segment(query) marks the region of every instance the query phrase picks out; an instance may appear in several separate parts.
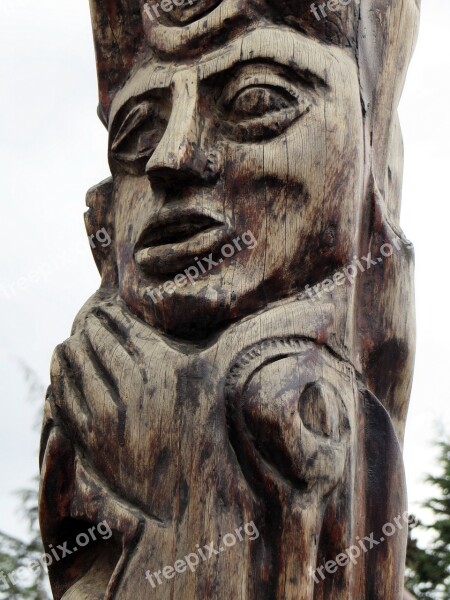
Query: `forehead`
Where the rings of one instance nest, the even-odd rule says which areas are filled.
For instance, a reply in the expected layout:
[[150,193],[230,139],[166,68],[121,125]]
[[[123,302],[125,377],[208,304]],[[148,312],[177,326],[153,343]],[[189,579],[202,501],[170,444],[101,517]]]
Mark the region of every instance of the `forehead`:
[[110,123],[124,104],[133,97],[138,97],[153,89],[168,88],[177,75],[201,81],[232,68],[240,63],[261,60],[268,61],[288,67],[300,75],[304,73],[332,86],[331,76],[335,79],[341,77],[343,71],[353,70],[356,76],[356,63],[352,54],[338,47],[326,45],[289,28],[272,26],[260,28],[247,33],[216,50],[205,53],[193,60],[179,60],[175,58],[165,61],[155,57],[139,68],[116,95],[111,108]]
[[144,0],[136,0],[145,5],[142,12],[144,29],[150,47],[162,55],[198,56],[203,51],[205,44],[216,47],[223,44],[224,40],[233,39],[244,30],[259,29],[268,25],[276,27],[282,24],[323,42],[344,47],[351,46],[354,39],[354,26],[359,17],[359,0],[355,0],[339,7],[338,11],[328,11],[327,18],[317,20],[311,8],[316,5],[309,0],[183,0],[182,6],[174,9],[175,0],[166,0],[171,6],[165,14],[161,14],[155,19],[150,8],[150,4]]

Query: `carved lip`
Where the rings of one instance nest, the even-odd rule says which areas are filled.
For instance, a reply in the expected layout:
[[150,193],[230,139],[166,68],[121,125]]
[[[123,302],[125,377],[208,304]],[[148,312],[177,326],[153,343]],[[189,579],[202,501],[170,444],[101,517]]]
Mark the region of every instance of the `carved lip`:
[[177,272],[181,269],[195,264],[195,259],[209,253],[213,253],[230,239],[233,233],[231,226],[226,221],[223,215],[210,210],[197,207],[185,207],[177,209],[163,209],[159,214],[144,230],[135,247],[135,259],[137,264],[147,272],[154,274],[172,274]]

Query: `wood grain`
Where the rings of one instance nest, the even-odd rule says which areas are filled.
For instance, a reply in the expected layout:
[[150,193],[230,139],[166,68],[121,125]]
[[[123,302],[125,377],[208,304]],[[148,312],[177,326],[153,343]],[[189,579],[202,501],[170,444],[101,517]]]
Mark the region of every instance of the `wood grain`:
[[[76,317],[70,337],[54,350],[42,432],[40,518],[46,552],[66,542],[72,553],[48,566],[54,598],[60,600],[157,598],[161,600],[402,600],[407,507],[401,448],[412,378],[414,351],[413,250],[398,225],[401,190],[402,151],[397,107],[417,29],[418,5],[412,0],[351,1],[317,20],[307,1],[200,0],[149,16],[149,6],[138,0],[90,0],[101,102],[98,113],[108,129],[111,178],[88,190],[85,223],[102,283]],[[81,534],[105,522],[112,533],[80,545]]]

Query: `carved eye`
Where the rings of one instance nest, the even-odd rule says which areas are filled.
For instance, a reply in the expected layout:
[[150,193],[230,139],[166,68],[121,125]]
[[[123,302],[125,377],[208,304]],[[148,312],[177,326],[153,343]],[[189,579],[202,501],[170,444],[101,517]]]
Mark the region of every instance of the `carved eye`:
[[233,102],[231,108],[232,116],[244,119],[250,119],[256,117],[262,117],[268,113],[275,112],[290,108],[289,100],[278,90],[268,87],[262,87],[254,86],[246,89],[239,93]]
[[177,26],[182,26],[200,19],[213,10],[223,0],[186,0],[180,5],[179,0],[177,3],[173,2],[172,5],[173,10],[171,10],[165,14],[165,16],[169,22]]
[[132,174],[142,174],[148,161],[160,140],[166,128],[168,118],[163,107],[150,101],[145,101],[133,107],[128,109],[119,121],[118,125],[112,129],[110,137],[110,157],[113,163],[119,164],[124,170]]
[[238,91],[226,102],[225,107],[227,118],[232,135],[240,141],[255,141],[276,136],[280,134],[291,125],[309,109],[311,102],[307,94],[302,95],[286,81],[286,88],[282,85],[274,85],[260,84],[256,83],[243,88]]

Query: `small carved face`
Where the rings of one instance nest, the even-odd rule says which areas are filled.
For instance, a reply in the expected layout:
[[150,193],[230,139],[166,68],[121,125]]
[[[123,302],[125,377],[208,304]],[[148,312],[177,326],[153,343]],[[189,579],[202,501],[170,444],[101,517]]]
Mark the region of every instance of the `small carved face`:
[[110,161],[115,183],[115,237],[121,296],[132,309],[149,323],[179,335],[205,335],[222,322],[247,314],[322,278],[351,259],[361,197],[363,162],[362,121],[356,63],[345,50],[325,45],[285,27],[259,27],[216,50],[202,54],[199,59],[184,62],[152,60],[140,68],[113,100],[110,122]]

